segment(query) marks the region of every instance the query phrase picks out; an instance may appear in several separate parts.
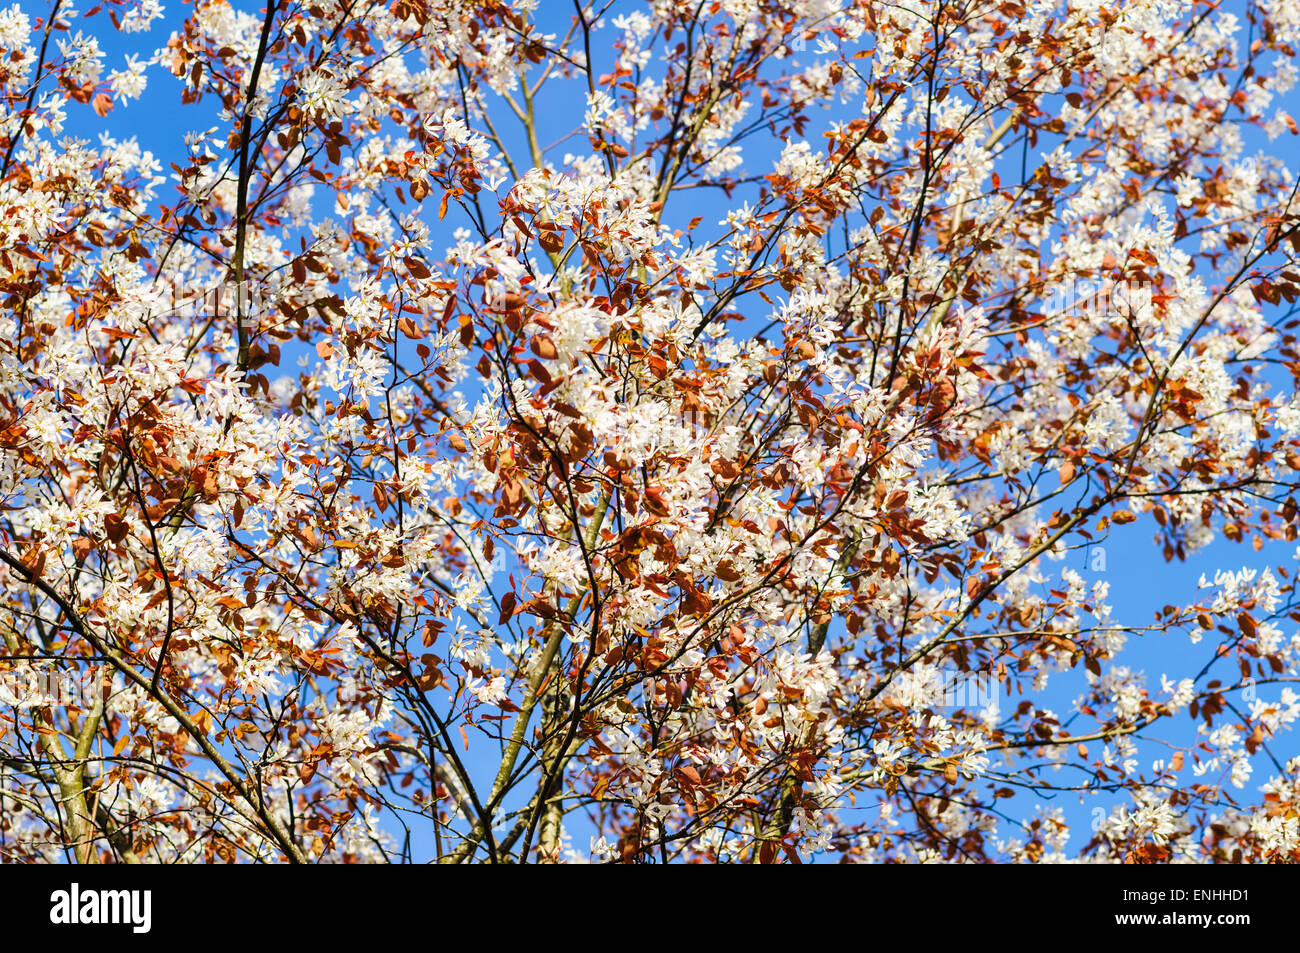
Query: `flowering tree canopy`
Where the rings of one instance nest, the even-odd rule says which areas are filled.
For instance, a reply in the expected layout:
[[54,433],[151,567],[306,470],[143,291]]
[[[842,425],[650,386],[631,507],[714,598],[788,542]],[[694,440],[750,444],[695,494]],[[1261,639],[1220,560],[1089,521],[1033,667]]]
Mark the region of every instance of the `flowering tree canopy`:
[[[1300,714],[1295,568],[1300,429],[1294,308],[1300,287],[1296,121],[1281,108],[1297,74],[1300,9],[1292,0],[1000,0],[515,0],[257,0],[196,0],[173,18],[154,0],[109,0],[89,10],[25,0],[0,12],[0,857],[87,862],[324,861],[1300,861],[1300,758],[1288,758],[1287,726]],[[1106,582],[1062,565],[1121,536],[1133,559],[1176,563],[1211,545],[1273,561],[1156,596],[1156,618],[1112,615]],[[1049,800],[1087,795],[1082,821]],[[1145,671],[1126,660],[1137,644],[1156,646]]]

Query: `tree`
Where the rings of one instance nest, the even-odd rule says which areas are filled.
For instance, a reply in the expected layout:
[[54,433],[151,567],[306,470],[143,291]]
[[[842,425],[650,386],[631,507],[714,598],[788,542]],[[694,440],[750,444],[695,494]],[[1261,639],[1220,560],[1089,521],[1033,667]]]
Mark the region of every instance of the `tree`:
[[[58,0],[46,11],[0,11],[0,486],[4,608],[0,621],[0,856],[14,861],[694,861],[907,860],[1292,861],[1300,859],[1300,758],[1286,759],[1286,727],[1300,715],[1296,590],[1280,550],[1296,540],[1300,404],[1295,397],[1299,222],[1293,159],[1297,123],[1278,105],[1294,81],[1300,22],[1289,0],[1220,3],[744,0],[511,4],[497,0],[272,0],[256,11],[198,0],[160,48],[105,74],[105,51],[158,37],[151,0],[112,0],[82,15]],[[1172,562],[1227,539],[1270,561],[1173,594],[1153,621],[1112,618],[1105,579],[1061,566],[1108,543]],[[1098,807],[1092,828],[1036,801],[1067,791]],[[1160,683],[1128,664],[1135,644],[1158,645]],[[140,112],[147,79],[176,115]]]

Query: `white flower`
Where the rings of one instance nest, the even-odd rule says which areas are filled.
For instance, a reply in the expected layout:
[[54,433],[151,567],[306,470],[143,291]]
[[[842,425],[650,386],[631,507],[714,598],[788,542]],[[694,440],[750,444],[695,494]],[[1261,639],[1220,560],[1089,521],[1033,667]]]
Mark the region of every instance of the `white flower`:
[[467,689],[483,704],[498,705],[507,698],[506,681],[502,676],[496,676],[486,681],[471,677],[466,684]]
[[133,53],[127,57],[126,69],[118,71],[113,71],[110,75],[110,82],[115,98],[128,99],[135,99],[140,97],[146,87],[145,64],[141,63]]

